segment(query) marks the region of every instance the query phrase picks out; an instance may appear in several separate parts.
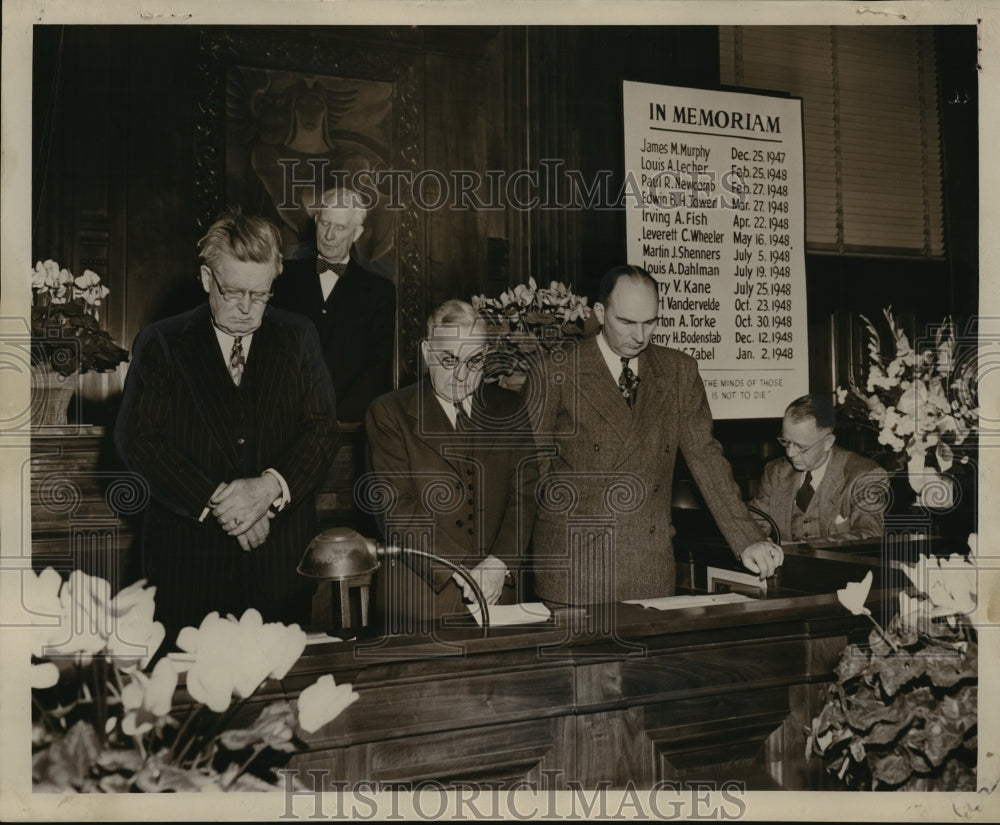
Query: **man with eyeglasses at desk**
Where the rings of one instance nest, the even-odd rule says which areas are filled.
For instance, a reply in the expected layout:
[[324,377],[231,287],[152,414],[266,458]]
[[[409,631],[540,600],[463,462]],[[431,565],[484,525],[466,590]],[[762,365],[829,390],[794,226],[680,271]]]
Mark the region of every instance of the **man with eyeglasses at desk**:
[[[422,531],[430,546],[417,546],[465,566],[477,580],[488,604],[515,602],[515,574],[531,533],[535,510],[534,488],[537,478],[534,441],[519,396],[483,379],[488,347],[487,326],[469,302],[449,300],[432,313],[427,322],[427,336],[420,349],[428,374],[422,381],[375,399],[368,409],[366,424],[374,479],[392,494],[381,497],[385,506],[376,513],[388,543],[405,543]],[[464,611],[462,598],[473,596],[467,584],[445,567],[428,567],[405,557],[412,570],[398,563],[393,571],[384,570],[375,601],[402,619],[421,622]]]
[[835,411],[831,402],[819,394],[809,394],[791,402],[784,413],[779,441],[786,451],[786,457],[770,461],[765,468],[757,494],[751,503],[774,518],[783,540],[802,541],[818,539],[843,541],[881,537],[883,530],[883,519],[888,485],[887,472],[873,461],[836,445],[834,433]]
[[232,210],[219,217],[199,243],[201,284],[209,299],[195,309],[148,325],[136,338],[115,432],[116,446],[129,468],[146,478],[152,498],[143,522],[143,573],[157,589],[157,617],[167,627],[168,639],[186,625],[197,626],[210,611],[239,616],[250,607],[258,608],[265,621],[308,622],[313,584],[295,571],[298,559],[315,532],[312,491],[324,476],[335,449],[337,438],[334,389],[314,327],[306,318],[268,306],[273,281],[281,270],[280,235],[271,221]]

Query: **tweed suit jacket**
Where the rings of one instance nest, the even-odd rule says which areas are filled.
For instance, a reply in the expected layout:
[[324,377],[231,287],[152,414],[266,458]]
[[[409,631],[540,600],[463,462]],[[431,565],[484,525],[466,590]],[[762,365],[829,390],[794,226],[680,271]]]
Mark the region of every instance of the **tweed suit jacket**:
[[883,530],[883,516],[887,500],[888,478],[886,471],[875,462],[858,454],[834,445],[824,475],[802,519],[801,535],[793,530],[794,501],[803,477],[785,457],[773,460],[766,465],[757,494],[752,503],[774,519],[783,540],[798,540],[812,538],[827,538],[846,540],[881,537]]
[[[324,476],[338,443],[334,393],[314,329],[304,318],[268,306],[253,337],[240,386],[233,384],[215,334],[208,303],[153,324],[137,335],[115,430],[116,445],[127,466],[147,479],[151,496],[142,531],[144,572],[158,589],[157,606],[169,623],[196,624],[211,610],[239,612],[256,602],[282,599],[313,588],[295,569],[313,533],[315,513],[312,491]],[[247,553],[223,531],[211,513],[200,523],[199,516],[220,483],[258,475],[272,467],[286,479],[292,503],[270,522],[270,533],[263,545]]]
[[352,256],[345,272],[337,281],[328,298],[324,301],[319,277],[316,271],[316,255],[306,258],[285,261],[282,273],[274,282],[272,303],[278,307],[305,315],[313,322],[318,332],[326,363],[334,382],[339,420],[347,422],[362,422],[368,405],[372,399],[392,389],[392,376],[395,328],[395,289],[388,280],[363,268]]
[[764,536],[743,503],[721,446],[712,433],[713,423],[696,360],[676,350],[650,345],[638,357],[640,382],[634,412],[628,408],[593,336],[569,350],[567,359],[546,361],[544,375],[538,370],[531,376],[539,401],[533,408],[533,422],[540,455],[539,507],[532,543],[536,591],[541,598],[560,603],[587,604],[672,595],[675,582],[671,518],[673,473],[677,451],[681,450],[723,535],[736,554]]
[[[419,382],[378,398],[370,406],[366,420],[373,474],[391,493],[377,514],[389,542],[394,535],[420,549],[428,550],[471,569],[489,554],[501,558],[513,571],[522,566],[535,512],[534,496],[537,473],[534,442],[518,395],[484,381],[473,397],[471,430],[456,431],[435,396],[428,377]],[[452,577],[450,569],[412,563],[439,594]]]

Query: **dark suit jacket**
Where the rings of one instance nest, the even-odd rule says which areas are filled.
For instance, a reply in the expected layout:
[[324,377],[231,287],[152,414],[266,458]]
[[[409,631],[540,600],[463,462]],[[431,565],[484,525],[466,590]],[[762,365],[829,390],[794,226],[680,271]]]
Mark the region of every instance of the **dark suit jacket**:
[[389,281],[362,268],[352,256],[345,272],[324,302],[315,257],[285,261],[282,274],[274,281],[272,302],[275,306],[305,315],[317,328],[326,362],[334,383],[339,421],[361,422],[370,400],[391,389],[395,330],[395,289]]
[[532,544],[536,589],[541,598],[562,603],[587,604],[672,595],[675,581],[671,517],[673,472],[677,450],[681,450],[723,535],[736,553],[764,536],[743,503],[722,448],[712,435],[713,422],[695,359],[675,350],[651,345],[639,355],[639,384],[635,411],[629,410],[594,338],[590,337],[566,351],[567,359],[544,361],[545,374],[533,374],[531,383],[540,388],[532,419],[540,452],[539,507]]
[[[128,467],[146,478],[153,497],[143,520],[143,558],[146,575],[157,588],[157,611],[168,626],[197,623],[211,610],[240,614],[246,607],[311,591],[311,583],[296,572],[297,563],[314,533],[313,489],[323,477],[335,451],[337,438],[334,393],[313,326],[298,316],[268,307],[252,340],[240,388],[233,384],[216,338],[207,303],[191,311],[152,324],[137,336],[115,431],[116,445]],[[258,475],[270,467],[281,473],[290,488],[291,504],[271,521],[269,537],[261,547],[245,553],[209,513],[203,523],[197,520],[219,483]]]
[[835,445],[832,449],[827,468],[805,513],[802,534],[797,536],[793,531],[794,500],[801,482],[800,475],[785,457],[773,460],[766,465],[757,494],[752,503],[774,519],[784,541],[817,537],[844,540],[881,537],[883,530],[883,515],[887,500],[888,474],[874,461]]
[[[387,542],[395,539],[472,568],[488,555],[499,557],[515,572],[521,566],[535,511],[534,490],[537,477],[534,443],[518,396],[491,383],[482,383],[473,400],[472,431],[455,431],[435,397],[428,378],[374,400],[365,419],[374,477],[382,487],[378,517],[383,523]],[[429,572],[426,565],[415,564],[431,582],[437,598],[436,616],[452,611],[460,605],[461,590],[455,585],[447,586],[452,572],[441,565]]]

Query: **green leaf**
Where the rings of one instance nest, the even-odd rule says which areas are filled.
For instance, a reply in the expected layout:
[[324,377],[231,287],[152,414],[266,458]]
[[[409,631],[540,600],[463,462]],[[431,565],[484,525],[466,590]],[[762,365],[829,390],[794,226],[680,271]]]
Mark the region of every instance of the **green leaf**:
[[854,730],[861,732],[867,732],[878,722],[893,722],[898,721],[900,709],[893,705],[887,705],[873,694],[858,694],[850,699],[847,709],[848,722]]
[[209,790],[215,791],[221,789],[217,777],[192,769],[182,769],[172,765],[163,763],[158,759],[152,758],[136,776],[135,784],[141,791],[149,793],[172,792],[199,792]]
[[275,702],[266,706],[252,725],[246,729],[234,729],[225,731],[219,738],[220,743],[229,750],[241,750],[252,747],[259,743],[275,749],[288,752],[287,746],[294,734],[295,724],[295,712],[289,702]]
[[97,765],[104,770],[112,772],[125,770],[132,774],[142,768],[142,759],[138,751],[134,749],[106,749],[101,752],[96,761]]
[[870,756],[869,764],[873,778],[880,784],[893,785],[898,785],[904,782],[911,776],[912,772],[910,761],[907,756],[897,750],[883,756]]
[[48,748],[38,752],[33,758],[33,780],[65,789],[72,787],[81,790],[88,784],[91,766],[96,760],[101,750],[97,733],[89,722],[79,721],[69,729],[65,735],[53,741]]
[[856,645],[852,644],[845,649],[836,670],[838,681],[844,684],[865,671],[869,664],[870,659],[867,653],[863,651]]
[[884,657],[872,658],[872,669],[878,676],[885,694],[889,697],[894,696],[901,687],[924,675],[926,667],[926,662],[923,658],[912,656],[903,649],[894,654]]

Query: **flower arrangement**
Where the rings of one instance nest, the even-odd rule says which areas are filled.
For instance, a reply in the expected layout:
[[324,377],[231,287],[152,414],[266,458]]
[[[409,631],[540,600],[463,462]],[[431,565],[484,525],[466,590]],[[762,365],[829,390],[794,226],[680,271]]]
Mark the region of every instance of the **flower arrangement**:
[[848,388],[838,387],[837,398],[848,418],[876,431],[879,443],[900,456],[908,471],[910,485],[918,496],[918,503],[933,507],[951,507],[954,492],[952,483],[943,475],[969,463],[969,448],[974,444],[978,423],[978,409],[975,359],[962,352],[959,357],[953,321],[948,316],[936,330],[934,346],[916,352],[889,307],[882,311],[893,339],[893,351],[889,357],[884,354],[878,330],[867,317],[861,316],[868,333],[868,371],[863,388],[851,377]]
[[[331,720],[359,697],[348,684],[336,685],[332,676],[323,676],[292,701],[270,702],[247,727],[232,727],[248,716],[248,701],[268,679],[282,680],[304,650],[307,635],[297,626],[263,622],[257,610],[247,610],[240,619],[209,613],[198,628],[184,627],[177,639],[178,650],[159,659],[151,673],[144,672],[164,638],[164,626],[153,620],[155,590],[140,580],[111,598],[109,582],[75,570],[65,582],[51,567],[39,574],[25,574],[24,604],[32,612],[33,787],[36,792],[256,790],[273,790],[277,780],[261,765],[263,753],[286,754],[296,750],[296,730],[314,731]],[[191,702],[178,710],[173,703],[181,675]]]
[[76,372],[107,371],[128,360],[128,352],[115,344],[109,333],[100,327],[98,310],[110,291],[90,269],[77,278],[52,259],[37,263],[31,274],[32,295],[31,328],[32,339],[31,360],[33,365],[49,365],[63,377]]
[[471,304],[487,322],[496,336],[496,346],[493,353],[494,359],[491,375],[509,375],[517,373],[527,373],[531,365],[541,352],[554,350],[562,346],[566,337],[583,335],[585,321],[590,317],[591,311],[586,298],[576,295],[563,283],[551,281],[548,288],[540,288],[530,276],[527,284],[520,284],[503,292],[498,299],[479,295],[472,298]]
[[[916,565],[901,565],[916,593],[899,592],[899,611],[883,629],[864,606],[871,584],[871,571],[861,583],[851,583],[837,593],[841,603],[855,615],[868,615],[874,625],[866,646],[850,644],[843,653],[825,705],[807,730],[807,754],[821,754],[828,771],[837,775],[853,789],[938,790],[975,790],[977,747],[977,633],[969,617],[976,609],[976,567],[972,558],[955,554],[947,558],[921,556]],[[977,538],[974,533],[968,539],[974,557]]]

